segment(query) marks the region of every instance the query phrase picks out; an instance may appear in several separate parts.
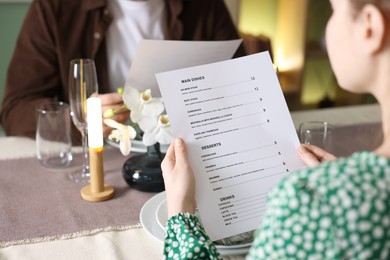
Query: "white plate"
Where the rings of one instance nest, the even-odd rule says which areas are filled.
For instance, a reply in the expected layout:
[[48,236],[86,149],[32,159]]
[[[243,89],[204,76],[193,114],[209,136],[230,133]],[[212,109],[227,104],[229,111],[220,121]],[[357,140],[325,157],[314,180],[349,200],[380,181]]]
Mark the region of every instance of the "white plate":
[[165,192],[161,192],[151,198],[145,203],[141,209],[140,214],[140,220],[141,224],[147,232],[148,233],[153,237],[160,241],[164,241],[165,236],[165,232],[159,225],[156,220],[155,215],[156,210],[158,206],[161,202],[162,200],[166,199]]
[[[147,152],[147,148],[146,147],[141,140],[132,140],[131,142],[132,144],[131,151],[136,152],[142,153],[146,153]],[[106,143],[110,145],[119,149],[119,143],[108,139],[105,139]],[[168,149],[169,145],[162,145],[164,144],[160,145],[160,149],[162,153],[166,153],[167,149]]]
[[162,202],[161,201],[156,210],[156,220],[160,227],[161,228],[165,230],[166,225],[168,220],[167,213],[167,202],[165,197]]
[[[146,231],[152,236],[163,243],[165,236],[165,230],[163,227],[165,226],[167,217],[166,216],[166,204],[162,203],[166,200],[165,192],[161,192],[149,199],[143,206],[140,213],[140,220],[141,224]],[[248,253],[251,243],[246,243],[248,244],[243,244],[231,246],[216,245],[221,255],[233,255],[244,254]],[[163,217],[163,211],[165,211],[165,217]],[[161,219],[157,222],[157,216]],[[161,224],[158,223],[161,222]]]

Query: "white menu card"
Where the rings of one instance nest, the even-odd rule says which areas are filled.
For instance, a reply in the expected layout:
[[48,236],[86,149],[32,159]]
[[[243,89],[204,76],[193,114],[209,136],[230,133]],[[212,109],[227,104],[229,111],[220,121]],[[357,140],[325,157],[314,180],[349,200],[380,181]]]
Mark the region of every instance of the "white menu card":
[[161,96],[155,76],[155,73],[194,66],[231,59],[241,43],[242,39],[221,41],[189,41],[167,40],[154,40],[144,39],[138,45],[135,57],[130,69],[127,80],[125,84],[136,88],[141,91],[147,89],[151,89],[153,96],[157,97]]
[[240,58],[156,74],[157,79],[174,135],[182,137],[187,145],[190,163],[195,173],[196,185],[196,198],[201,220],[207,233],[213,241],[256,229],[260,224],[262,216],[265,211],[267,194],[283,177],[304,166],[295,151],[300,144],[268,51]]

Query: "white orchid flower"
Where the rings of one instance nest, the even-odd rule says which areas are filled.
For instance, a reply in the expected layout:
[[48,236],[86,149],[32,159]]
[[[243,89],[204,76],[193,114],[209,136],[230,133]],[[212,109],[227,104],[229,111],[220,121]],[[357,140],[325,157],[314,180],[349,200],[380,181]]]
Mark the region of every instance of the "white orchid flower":
[[161,144],[169,144],[172,142],[173,138],[172,131],[171,133],[170,123],[169,119],[167,115],[160,115],[157,119],[157,117],[153,120],[149,117],[147,128],[143,129],[144,133],[143,137],[143,141],[144,145],[149,146],[154,145],[157,141]]
[[115,121],[116,120],[110,119],[104,119],[104,123],[110,127],[115,128],[108,137],[111,140],[115,141],[119,141],[119,146],[121,153],[125,156],[129,155],[131,150],[131,139],[135,138],[137,133],[133,127],[128,125],[124,125]]
[[145,90],[144,92],[140,92],[136,89],[130,86],[126,86],[123,93],[122,98],[127,107],[131,110],[130,117],[131,121],[135,123],[140,123],[140,121],[148,117],[155,117],[161,114],[164,110],[164,106],[162,102],[161,98],[153,98],[151,94],[151,90],[149,89]]

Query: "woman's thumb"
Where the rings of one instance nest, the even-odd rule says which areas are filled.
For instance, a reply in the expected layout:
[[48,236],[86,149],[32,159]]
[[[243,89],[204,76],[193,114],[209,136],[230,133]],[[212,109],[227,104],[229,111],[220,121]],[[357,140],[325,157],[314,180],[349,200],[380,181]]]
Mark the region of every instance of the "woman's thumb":
[[184,159],[186,162],[187,158],[187,155],[186,146],[183,139],[181,138],[176,138],[175,141],[174,146],[175,144],[175,153],[176,161],[178,161],[182,162]]

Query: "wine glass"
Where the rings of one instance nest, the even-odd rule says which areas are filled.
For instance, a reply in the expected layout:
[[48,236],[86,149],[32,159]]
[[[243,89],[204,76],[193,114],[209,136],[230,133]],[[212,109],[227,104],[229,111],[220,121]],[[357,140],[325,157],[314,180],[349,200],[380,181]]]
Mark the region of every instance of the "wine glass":
[[94,61],[89,59],[75,59],[70,62],[69,83],[69,101],[71,110],[71,114],[73,122],[77,128],[81,133],[82,137],[83,159],[83,164],[82,169],[71,173],[69,176],[72,181],[80,183],[85,183],[89,182],[90,178],[89,159],[87,139],[88,139],[87,133],[86,108],[87,110],[86,102],[87,98],[98,94],[98,86],[95,65]]

